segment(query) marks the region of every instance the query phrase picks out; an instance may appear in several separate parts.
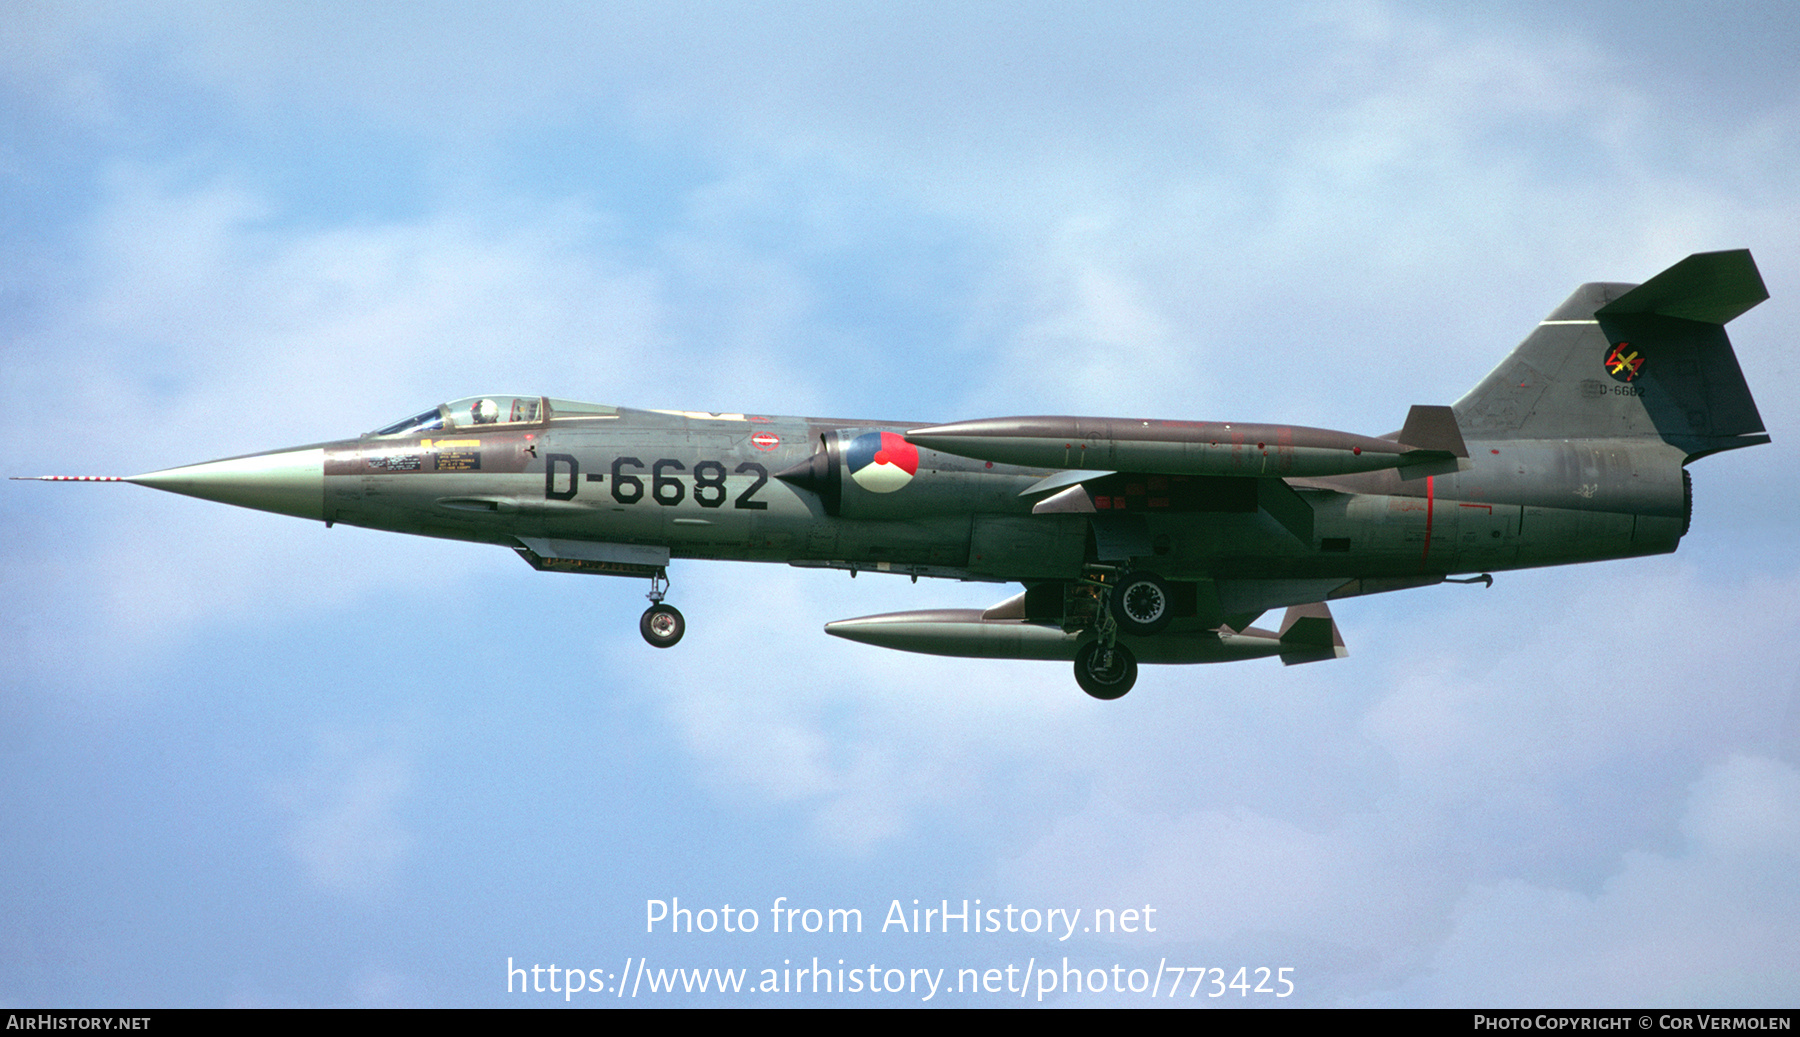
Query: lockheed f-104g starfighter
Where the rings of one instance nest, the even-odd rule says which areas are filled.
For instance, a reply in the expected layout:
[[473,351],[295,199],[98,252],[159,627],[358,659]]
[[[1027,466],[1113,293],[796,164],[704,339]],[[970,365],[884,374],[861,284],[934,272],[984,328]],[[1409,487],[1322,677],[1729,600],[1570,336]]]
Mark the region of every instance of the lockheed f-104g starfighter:
[[[357,437],[124,477],[40,477],[68,481],[120,481],[311,520],[500,545],[540,570],[647,578],[651,602],[639,625],[649,644],[666,649],[682,639],[686,621],[664,598],[673,559],[718,559],[1021,584],[1024,590],[986,610],[942,609],[837,620],[825,632],[872,645],[948,656],[1072,660],[1080,687],[1104,700],[1130,690],[1140,663],[1199,663],[1276,656],[1291,664],[1346,654],[1327,601],[1446,582],[1490,581],[1492,571],[1672,552],[1688,530],[1693,496],[1686,464],[1715,452],[1770,442],[1723,326],[1768,296],[1748,251],[1694,254],[1642,284],[1585,283],[1454,406],[1412,406],[1400,431],[1378,436],[1278,424],[1047,416],[978,419],[944,425],[628,409],[532,395],[481,395],[438,406]],[[1270,609],[1287,610],[1274,631],[1251,626]]]

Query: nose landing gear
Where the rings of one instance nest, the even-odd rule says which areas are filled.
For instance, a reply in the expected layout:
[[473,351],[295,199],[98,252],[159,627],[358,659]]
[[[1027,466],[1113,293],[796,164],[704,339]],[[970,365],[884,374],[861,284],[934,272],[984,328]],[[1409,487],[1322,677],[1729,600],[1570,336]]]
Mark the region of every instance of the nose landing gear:
[[646,642],[656,648],[671,648],[680,641],[685,632],[685,620],[680,611],[663,601],[669,585],[665,572],[660,570],[651,577],[651,589],[647,595],[652,604],[640,617],[640,632]]

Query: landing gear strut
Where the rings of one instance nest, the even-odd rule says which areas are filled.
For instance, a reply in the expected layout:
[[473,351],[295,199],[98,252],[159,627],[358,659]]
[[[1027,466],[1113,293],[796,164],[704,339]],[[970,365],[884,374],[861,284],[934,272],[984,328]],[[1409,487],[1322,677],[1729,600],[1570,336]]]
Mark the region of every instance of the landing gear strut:
[[1077,652],[1073,667],[1078,685],[1088,694],[1100,700],[1114,700],[1126,694],[1136,682],[1138,666],[1134,654],[1117,640],[1121,631],[1138,635],[1154,633],[1166,627],[1172,615],[1167,584],[1151,573],[1131,574],[1109,566],[1090,566],[1080,582],[1094,590],[1094,612],[1092,622],[1095,639],[1083,645]]
[[669,648],[678,643],[685,632],[685,620],[679,610],[663,601],[669,585],[665,572],[659,570],[651,579],[651,589],[647,595],[652,604],[640,617],[640,632],[647,643],[656,648]]

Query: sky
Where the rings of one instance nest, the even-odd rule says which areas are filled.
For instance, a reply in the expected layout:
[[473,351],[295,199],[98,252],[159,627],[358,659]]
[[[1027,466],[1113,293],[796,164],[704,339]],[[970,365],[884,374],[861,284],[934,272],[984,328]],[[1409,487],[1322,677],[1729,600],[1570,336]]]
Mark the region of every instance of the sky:
[[[1785,4],[911,4],[21,3],[0,19],[0,425],[10,474],[126,474],[352,435],[473,393],[528,393],[638,407],[935,422],[1030,412],[1284,422],[1382,435],[1416,403],[1453,403],[1582,281],[1641,281],[1692,252],[1750,247],[1773,296],[1729,328],[1774,443],[1696,462],[1693,529],[1673,556],[1498,575],[1493,588],[1446,586],[1339,602],[1347,660],[1146,668],[1124,700],[1088,700],[1063,664],[923,658],[827,638],[825,621],[892,610],[992,605],[1012,588],[724,563],[677,563],[671,595],[690,627],[671,652],[639,640],[640,582],[534,572],[506,550],[323,525],[124,486],[0,482],[5,617],[0,652],[0,1002],[12,1006],[1788,1006],[1800,998],[1800,549],[1794,341],[1800,276],[1800,12]],[[913,931],[914,906],[971,913],[971,932]],[[711,970],[747,970],[746,990],[719,993]],[[861,932],[806,931],[835,909]]]

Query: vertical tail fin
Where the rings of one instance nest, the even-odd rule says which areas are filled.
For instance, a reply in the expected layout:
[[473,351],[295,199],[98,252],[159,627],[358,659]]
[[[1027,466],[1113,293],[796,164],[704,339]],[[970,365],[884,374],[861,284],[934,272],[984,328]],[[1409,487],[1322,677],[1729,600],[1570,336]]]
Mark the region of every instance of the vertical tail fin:
[[1689,460],[1722,450],[1770,442],[1723,326],[1769,296],[1748,250],[1694,254],[1640,285],[1593,283],[1583,285],[1454,407],[1460,426],[1476,439],[1542,439],[1656,437],[1683,449]]

